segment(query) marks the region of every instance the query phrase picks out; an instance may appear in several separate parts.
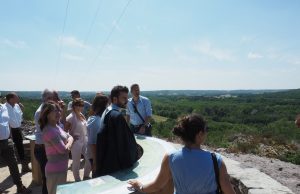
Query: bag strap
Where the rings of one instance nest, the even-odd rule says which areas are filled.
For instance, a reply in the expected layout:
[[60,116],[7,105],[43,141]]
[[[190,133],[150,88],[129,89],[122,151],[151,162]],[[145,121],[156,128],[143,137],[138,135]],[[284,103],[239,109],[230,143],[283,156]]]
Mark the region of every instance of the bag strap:
[[219,170],[218,165],[217,158],[215,153],[211,153],[211,156],[213,161],[215,176],[216,181],[217,185],[217,188],[216,193],[219,194],[217,193],[222,193],[220,184],[219,179]]
[[144,124],[145,122],[145,121],[139,112],[134,102],[132,102],[133,108],[134,108],[134,112],[137,113],[140,118],[143,122]]

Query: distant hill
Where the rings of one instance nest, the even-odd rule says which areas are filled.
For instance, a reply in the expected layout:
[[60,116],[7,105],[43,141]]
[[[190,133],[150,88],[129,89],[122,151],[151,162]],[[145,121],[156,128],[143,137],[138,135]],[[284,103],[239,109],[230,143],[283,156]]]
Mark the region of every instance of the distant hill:
[[[271,90],[265,89],[267,90],[168,90],[146,91],[141,91],[142,95],[149,96],[215,96],[228,95],[235,96],[250,95],[254,95],[258,94],[267,97],[268,97],[282,96],[281,97],[293,95],[300,96],[300,89],[288,90],[280,90],[282,89],[275,90]],[[40,99],[41,97],[41,91],[17,91],[17,92],[20,97],[34,99]],[[88,98],[89,99],[93,98],[96,92],[90,91],[92,92],[81,92],[81,96],[84,98]],[[59,91],[60,97],[64,99],[70,98],[70,92],[64,91]],[[7,91],[0,91],[3,97],[4,96],[9,92]],[[109,94],[109,92],[105,90],[104,94]],[[274,92],[275,93],[277,94],[274,96]]]

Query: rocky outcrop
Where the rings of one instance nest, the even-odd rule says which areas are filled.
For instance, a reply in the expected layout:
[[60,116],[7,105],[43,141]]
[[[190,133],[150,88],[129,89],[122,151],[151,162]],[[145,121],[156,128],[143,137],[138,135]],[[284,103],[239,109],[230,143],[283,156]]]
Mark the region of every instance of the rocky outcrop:
[[224,161],[226,164],[228,172],[231,178],[231,181],[233,184],[237,193],[242,194],[291,194],[293,193],[290,189],[285,186],[284,186],[264,173],[254,168],[242,168],[239,162],[230,159],[223,156]]

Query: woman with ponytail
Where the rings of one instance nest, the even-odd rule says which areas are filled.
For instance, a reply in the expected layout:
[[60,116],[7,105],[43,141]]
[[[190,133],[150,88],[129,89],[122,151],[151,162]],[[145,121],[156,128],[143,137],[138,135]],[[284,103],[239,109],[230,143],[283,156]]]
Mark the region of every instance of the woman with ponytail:
[[131,180],[128,182],[132,188],[143,193],[149,193],[156,192],[168,186],[169,182],[173,182],[175,189],[175,194],[213,194],[218,193],[218,183],[220,183],[220,188],[224,194],[233,194],[235,193],[230,182],[224,162],[219,154],[215,154],[216,158],[216,163],[219,173],[219,178],[216,179],[212,154],[208,151],[201,148],[201,146],[205,140],[208,133],[206,123],[200,115],[193,114],[181,118],[176,126],[172,130],[173,134],[181,138],[184,144],[183,148],[173,153],[165,155],[162,162],[160,172],[154,181],[144,185],[136,180]]

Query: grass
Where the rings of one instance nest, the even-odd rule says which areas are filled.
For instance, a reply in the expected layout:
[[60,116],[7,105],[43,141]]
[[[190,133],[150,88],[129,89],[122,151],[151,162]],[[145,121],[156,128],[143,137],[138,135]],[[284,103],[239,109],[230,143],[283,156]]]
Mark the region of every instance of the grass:
[[169,119],[166,117],[161,116],[157,115],[152,115],[152,117],[156,123],[165,122]]

